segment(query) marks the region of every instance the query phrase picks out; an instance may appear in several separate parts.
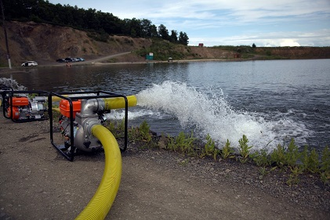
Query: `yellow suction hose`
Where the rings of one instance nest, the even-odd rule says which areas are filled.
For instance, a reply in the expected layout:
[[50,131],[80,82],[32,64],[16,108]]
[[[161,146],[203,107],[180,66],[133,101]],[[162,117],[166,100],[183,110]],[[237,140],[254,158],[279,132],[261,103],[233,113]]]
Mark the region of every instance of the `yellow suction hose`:
[[113,203],[119,188],[121,178],[122,168],[122,161],[120,149],[116,140],[112,133],[107,129],[101,125],[94,125],[91,130],[93,135],[100,140],[103,146],[105,155],[105,167],[102,179],[100,184],[96,192],[88,204],[82,212],[78,215],[76,219],[82,220],[93,219],[93,220],[100,219],[104,219],[109,211]]

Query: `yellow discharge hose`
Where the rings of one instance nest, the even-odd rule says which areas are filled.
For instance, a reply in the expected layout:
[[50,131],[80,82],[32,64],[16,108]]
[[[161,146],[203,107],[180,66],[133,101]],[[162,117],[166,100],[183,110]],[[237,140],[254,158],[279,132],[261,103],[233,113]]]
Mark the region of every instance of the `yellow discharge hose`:
[[[112,98],[104,98],[105,104],[106,104],[106,108],[107,110],[114,109],[125,108],[125,102],[124,98],[120,97],[114,97]],[[137,102],[136,96],[132,95],[128,96],[126,96],[126,97],[128,101],[128,105],[129,107],[136,106]],[[55,96],[53,97],[52,98],[52,102],[56,102],[62,100],[62,98]],[[68,95],[63,95],[63,96],[67,97],[71,97]]]
[[[104,98],[105,106],[105,107],[107,110],[116,109],[125,108],[125,102],[124,98],[120,97],[117,97],[113,98]],[[131,107],[136,106],[137,102],[137,100],[136,96],[132,95],[130,96],[126,96],[128,102],[128,106]]]
[[93,197],[83,211],[77,216],[76,220],[85,220],[89,219],[92,220],[100,219],[104,219],[109,211],[113,203],[119,188],[121,178],[122,168],[122,160],[121,156],[120,149],[116,140],[112,133],[107,129],[101,125],[94,125],[91,130],[93,135],[100,140],[103,146],[105,155],[105,167],[102,179],[100,184],[96,192]]

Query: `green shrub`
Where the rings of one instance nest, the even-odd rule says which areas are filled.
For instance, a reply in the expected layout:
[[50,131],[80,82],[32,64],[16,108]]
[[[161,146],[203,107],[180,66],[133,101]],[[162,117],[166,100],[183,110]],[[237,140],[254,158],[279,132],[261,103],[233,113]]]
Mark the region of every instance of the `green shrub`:
[[270,157],[265,149],[262,149],[262,150],[254,152],[254,153],[250,155],[250,156],[254,162],[255,162],[257,166],[264,167],[270,166],[271,165],[271,161]]
[[303,151],[301,153],[301,160],[302,164],[301,166],[304,171],[308,171],[309,161],[309,151],[307,146],[305,146]]
[[312,173],[316,173],[319,172],[319,157],[315,149],[315,147],[310,153],[310,155],[308,161],[308,171]]
[[216,148],[215,143],[212,139],[209,134],[208,134],[206,138],[207,142],[204,146],[204,147],[200,156],[200,157],[204,158],[202,157],[208,156],[212,156],[214,160],[217,160],[217,156],[220,154],[220,150]]
[[330,179],[330,151],[328,147],[325,147],[323,151],[322,152],[320,167],[320,176],[323,183],[325,184],[329,183]]
[[298,184],[300,180],[299,179],[299,175],[302,174],[303,171],[301,167],[297,166],[291,167],[290,165],[290,170],[291,172],[289,176],[289,178],[286,183],[290,186]]
[[152,135],[150,132],[150,127],[147,123],[146,121],[143,121],[137,129],[137,127],[129,129],[128,134],[130,140],[135,141],[142,141],[148,143],[150,143],[152,140]]
[[194,146],[193,142],[197,139],[193,137],[193,131],[190,136],[186,135],[182,130],[177,137],[175,139],[175,144],[176,144],[178,149],[183,153],[186,153],[190,155],[195,155]]
[[253,146],[248,146],[248,140],[246,136],[244,134],[243,136],[239,141],[239,152],[242,158],[240,158],[241,163],[243,163],[247,162],[248,158],[250,154],[250,150],[252,147]]
[[146,121],[142,121],[144,122],[140,125],[139,129],[141,138],[141,140],[148,142],[150,142],[152,138],[152,135],[150,133],[150,127],[147,123]]
[[115,138],[119,138],[124,137],[124,133],[125,129],[124,119],[120,121],[111,122],[113,121],[108,122],[108,124],[106,126],[114,136]]
[[221,155],[223,159],[234,158],[234,150],[230,145],[230,143],[228,139],[227,139],[226,143],[222,150],[221,151]]
[[279,144],[278,144],[276,149],[273,150],[270,156],[271,158],[271,163],[275,163],[276,165],[277,166],[282,169],[284,167],[286,159],[286,155],[284,147]]
[[328,147],[329,146],[325,147],[323,151],[322,152],[321,161],[321,165],[320,170],[323,172],[330,172],[330,151]]
[[293,138],[292,138],[289,145],[286,153],[285,154],[285,159],[284,164],[285,164],[292,168],[298,165],[297,164],[297,163],[300,158],[301,155],[298,149],[297,145],[295,145],[295,142]]

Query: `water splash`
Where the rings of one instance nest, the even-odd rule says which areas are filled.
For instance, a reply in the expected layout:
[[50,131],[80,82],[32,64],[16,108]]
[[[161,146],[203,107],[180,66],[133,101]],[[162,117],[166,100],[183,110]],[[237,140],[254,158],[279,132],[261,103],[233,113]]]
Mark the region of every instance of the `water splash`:
[[296,129],[303,131],[306,130],[303,124],[295,122],[287,118],[281,118],[274,121],[266,121],[262,114],[234,110],[226,101],[221,90],[218,94],[211,95],[211,93],[206,94],[193,87],[189,87],[184,83],[178,83],[169,81],[165,81],[160,85],[154,84],[151,88],[144,90],[137,94],[138,105],[156,111],[162,111],[168,114],[171,114],[177,117],[182,127],[185,128],[194,129],[195,133],[200,136],[210,135],[212,139],[220,143],[220,146],[223,146],[227,139],[231,142],[233,146],[237,146],[238,141],[244,133],[249,138],[249,144],[254,146],[254,150],[267,147],[270,150],[275,147],[278,142],[281,142]]
[[[163,118],[163,114],[162,116],[161,112],[156,112],[151,110],[145,109],[141,109],[143,110],[135,111],[129,111],[128,114],[128,118],[129,120],[133,120],[141,117],[148,116],[160,118]],[[125,112],[126,111],[118,109],[120,110],[112,110],[111,113],[105,115],[106,118],[112,120],[122,120],[125,116]]]
[[0,78],[0,90],[2,89],[6,89],[6,91],[9,87],[10,88],[17,91],[23,91],[27,89],[25,86],[18,84],[19,83],[15,80],[11,78]]

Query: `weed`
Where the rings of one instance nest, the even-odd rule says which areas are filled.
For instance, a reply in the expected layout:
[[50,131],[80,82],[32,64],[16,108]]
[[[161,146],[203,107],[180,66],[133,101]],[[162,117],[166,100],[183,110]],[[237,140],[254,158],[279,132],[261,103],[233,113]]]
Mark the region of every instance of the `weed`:
[[330,179],[330,151],[328,147],[325,147],[323,151],[322,150],[321,162],[320,171],[321,181],[325,184],[329,183]]
[[322,152],[321,161],[321,165],[320,170],[323,172],[330,172],[330,151],[328,147],[329,146],[325,147],[323,151]]
[[168,135],[167,139],[168,137],[167,149],[168,149],[175,152],[177,151],[177,146],[175,142],[175,139],[172,137]]
[[119,137],[117,131],[117,125],[115,123],[111,122],[109,122],[106,126],[106,127],[117,139]]
[[269,156],[266,150],[264,149],[262,149],[262,150],[254,152],[254,153],[249,156],[253,159],[252,160],[257,164],[255,165],[263,167],[269,166],[271,165],[271,161]]
[[130,127],[132,128],[128,129],[128,137],[130,141],[134,142],[138,140],[139,140],[139,129],[135,127]]
[[152,135],[150,133],[150,127],[147,123],[146,121],[143,121],[138,128],[133,128],[129,129],[128,133],[129,139],[135,141],[133,140],[142,141],[148,143],[150,143],[152,139]]
[[148,122],[144,121],[143,122],[140,126],[139,128],[140,134],[142,140],[148,142],[149,144],[150,140],[151,142],[152,136],[150,133],[150,126],[146,123]]
[[216,148],[215,143],[212,139],[209,134],[208,134],[206,138],[207,142],[204,146],[204,148],[200,156],[200,157],[204,158],[202,157],[208,156],[212,156],[214,160],[217,160],[217,156],[220,154],[220,150]]
[[282,169],[284,167],[286,158],[285,151],[284,147],[282,145],[278,144],[276,149],[274,149],[270,156],[271,158],[271,162],[277,164],[275,165]]
[[308,161],[308,171],[312,173],[316,173],[319,172],[319,157],[315,149],[315,147],[310,153]]
[[323,172],[320,174],[320,178],[323,183],[324,184],[328,184],[330,181],[330,172]]
[[307,146],[305,146],[303,151],[301,153],[301,160],[302,164],[301,166],[304,171],[308,171],[309,163],[309,151]]
[[117,122],[117,128],[118,136],[119,134],[122,138],[124,136],[125,130],[125,121],[124,117],[121,121]]
[[301,167],[297,166],[293,166],[295,167],[290,167],[291,173],[289,176],[289,178],[286,183],[290,186],[298,184],[300,180],[299,179],[299,175],[302,174],[303,171]]
[[226,143],[221,152],[221,155],[223,159],[232,158],[234,158],[234,151],[232,147],[230,145],[230,141],[227,139]]
[[248,140],[246,136],[244,134],[243,136],[239,141],[239,152],[242,158],[240,158],[241,163],[243,163],[247,162],[250,152],[250,150],[252,147],[253,146],[248,146]]
[[186,136],[184,132],[182,130],[178,135],[175,140],[175,145],[176,143],[177,147],[182,153],[186,153],[190,155],[195,155],[194,147],[193,142],[197,139],[193,137],[193,133],[192,132],[190,136]]
[[297,145],[295,145],[295,142],[293,138],[292,138],[288,147],[287,151],[285,155],[285,159],[284,163],[288,165],[289,167],[293,167],[297,166],[297,163],[300,158],[301,155],[298,149]]

